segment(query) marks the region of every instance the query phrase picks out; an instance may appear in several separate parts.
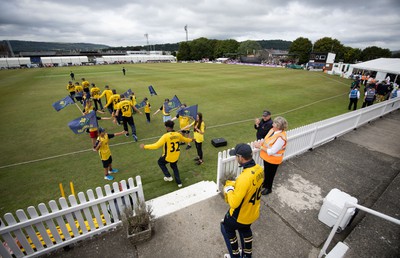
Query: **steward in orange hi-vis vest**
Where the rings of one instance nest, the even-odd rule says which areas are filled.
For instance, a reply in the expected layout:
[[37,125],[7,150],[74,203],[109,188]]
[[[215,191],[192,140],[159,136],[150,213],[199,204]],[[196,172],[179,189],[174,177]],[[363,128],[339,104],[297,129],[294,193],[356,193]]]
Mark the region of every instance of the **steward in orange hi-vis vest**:
[[[261,150],[260,151],[260,157],[264,160],[272,164],[281,164],[282,162],[284,153],[286,148],[287,138],[286,131],[277,131],[275,132],[272,128],[268,133],[264,139]],[[285,141],[285,143],[283,147],[276,153],[271,155],[268,155],[268,154],[263,148],[267,148],[265,149],[271,148],[278,138],[280,138]]]

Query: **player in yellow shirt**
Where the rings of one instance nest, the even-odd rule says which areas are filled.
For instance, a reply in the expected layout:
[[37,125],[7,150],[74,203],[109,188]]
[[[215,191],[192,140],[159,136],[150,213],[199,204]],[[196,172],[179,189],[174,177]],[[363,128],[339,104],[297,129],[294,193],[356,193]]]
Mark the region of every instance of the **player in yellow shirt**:
[[[179,115],[179,112],[177,112],[177,115],[170,120],[173,121],[177,119],[179,120],[180,130],[181,134],[185,137],[189,137],[190,131],[189,126],[188,128],[190,121],[190,117],[188,116],[183,116]],[[182,104],[180,108],[182,109],[187,107],[187,105],[186,104]],[[186,150],[190,149],[191,147],[190,143],[187,144]]]
[[78,83],[80,82],[75,82],[75,99],[81,103],[82,105],[83,101],[82,102],[83,95],[83,87]]
[[84,92],[90,92],[90,88],[89,90],[90,85],[89,80],[88,82],[85,78],[81,78],[82,82],[82,85]]
[[115,117],[117,122],[119,126],[120,125],[122,120],[121,116],[121,112],[120,114],[117,118],[117,116],[115,116],[116,110],[116,106],[120,101],[121,99],[120,94],[117,94],[116,89],[113,89],[112,92],[113,93],[108,100],[108,101],[104,107],[105,108],[112,107],[112,116]]
[[171,118],[170,112],[166,112],[165,109],[166,111],[166,107],[168,104],[169,100],[170,99],[166,98],[162,106],[153,113],[153,116],[157,114],[158,112],[162,111],[163,115],[163,122],[165,122],[172,119]]
[[101,90],[94,84],[96,83],[92,83],[92,88],[90,90],[91,97],[93,98],[94,103],[96,110],[99,110],[98,106],[99,107],[100,105],[100,110],[104,109],[101,101],[100,94]]
[[174,173],[175,180],[178,185],[178,187],[182,187],[182,184],[179,173],[178,165],[177,165],[180,154],[180,142],[184,142],[188,143],[194,140],[189,138],[184,137],[179,133],[174,131],[174,121],[169,120],[164,123],[167,131],[156,143],[146,145],[142,144],[139,146],[143,149],[148,150],[152,150],[157,149],[162,147],[163,151],[161,156],[158,161],[158,164],[164,174],[164,181],[172,181],[173,179],[166,166],[169,163]]
[[74,100],[75,94],[75,85],[71,82],[73,81],[69,81],[69,82],[66,87],[72,99]]
[[128,124],[129,124],[131,128],[132,132],[132,136],[137,143],[138,139],[136,133],[136,129],[133,117],[132,110],[133,109],[140,114],[142,114],[142,112],[134,106],[132,101],[125,99],[123,94],[121,94],[120,97],[121,101],[115,106],[116,114],[115,112],[115,117],[118,117],[121,112],[121,115],[124,129],[126,132],[125,136],[129,137]]
[[[101,99],[104,95],[105,97],[105,101],[106,99],[105,103],[108,103],[109,99],[113,94],[112,90],[110,90],[108,85],[105,85],[105,90],[100,94],[102,95],[98,96],[98,99]],[[112,114],[113,110],[112,106],[109,106],[107,107],[110,113],[111,114]]]
[[98,152],[103,165],[104,171],[104,175],[105,173],[104,179],[108,180],[112,180],[115,178],[109,174],[112,173],[117,173],[119,169],[113,169],[112,166],[112,159],[111,152],[109,146],[109,139],[113,138],[113,137],[121,135],[125,133],[125,131],[120,132],[112,134],[106,134],[104,128],[99,128],[99,135],[96,142],[96,147],[93,149]]
[[193,160],[195,160],[197,165],[201,165],[204,161],[203,160],[203,155],[202,144],[204,141],[205,128],[206,128],[202,113],[198,112],[197,115],[196,119],[193,123],[188,126],[187,126],[183,129],[186,130],[192,126],[194,127],[194,134],[195,144],[198,156]]
[[144,111],[146,116],[147,122],[148,123],[150,123],[151,119],[150,120],[151,106],[150,102],[149,102],[147,97],[145,97],[144,100],[146,104],[144,107]]
[[[235,149],[229,151],[230,156],[236,156],[236,160],[243,170],[235,181],[227,181],[224,187],[225,200],[229,205],[230,209],[226,214],[221,225],[221,231],[224,237],[230,256],[224,257],[251,257],[252,253],[252,245],[253,237],[251,229],[251,224],[258,219],[260,211],[261,190],[264,178],[264,170],[260,165],[256,164],[252,157],[252,150],[249,144],[240,143],[236,145]],[[236,232],[238,230],[242,249],[242,255],[240,252]]]

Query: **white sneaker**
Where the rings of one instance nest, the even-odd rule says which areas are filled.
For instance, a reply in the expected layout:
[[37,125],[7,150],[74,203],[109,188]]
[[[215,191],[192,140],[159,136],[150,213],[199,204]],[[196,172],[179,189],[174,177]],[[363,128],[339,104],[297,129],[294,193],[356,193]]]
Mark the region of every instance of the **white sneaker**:
[[178,184],[178,187],[181,188],[182,186],[182,184]]
[[173,178],[171,177],[164,177],[164,181],[173,181]]
[[231,258],[230,254],[224,254],[224,258]]

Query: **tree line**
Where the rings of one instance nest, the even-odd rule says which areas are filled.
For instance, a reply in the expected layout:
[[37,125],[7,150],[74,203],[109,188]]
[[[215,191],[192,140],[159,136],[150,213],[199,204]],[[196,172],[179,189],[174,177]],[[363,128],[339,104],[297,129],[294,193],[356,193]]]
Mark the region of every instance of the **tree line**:
[[[319,52],[324,53],[331,52],[336,54],[335,62],[354,63],[361,61],[366,61],[378,58],[384,57],[388,58],[393,57],[399,57],[399,53],[392,54],[390,50],[375,46],[371,46],[364,49],[354,48],[348,46],[344,46],[339,40],[326,37],[317,40],[314,44],[307,38],[300,37],[287,45],[287,48],[276,48],[282,50],[288,50],[288,56],[284,62],[290,62],[299,64],[303,64],[307,63],[311,52]],[[200,38],[189,42],[180,42],[177,56],[178,60],[199,60],[206,58],[213,60],[220,57],[234,58],[251,55],[263,57],[263,50],[267,48],[259,43],[261,42],[248,40],[240,43],[233,39],[223,40],[212,40],[204,38]]]

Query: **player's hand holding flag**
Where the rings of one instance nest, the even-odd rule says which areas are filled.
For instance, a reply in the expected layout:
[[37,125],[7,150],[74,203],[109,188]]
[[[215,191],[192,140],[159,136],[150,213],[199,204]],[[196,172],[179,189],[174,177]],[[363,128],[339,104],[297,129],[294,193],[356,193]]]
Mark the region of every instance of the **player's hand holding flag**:
[[87,129],[94,128],[98,128],[98,124],[95,111],[92,111],[87,114],[80,117],[68,123],[68,125],[72,131],[76,134],[80,134],[85,132]]
[[165,112],[169,113],[171,111],[181,106],[181,102],[180,101],[176,95],[174,95],[174,97],[169,101],[165,107]]
[[179,110],[178,111],[179,116],[185,116],[192,117],[195,121],[197,117],[198,108],[198,104],[183,108],[182,108]]
[[71,104],[74,104],[74,102],[72,98],[69,95],[64,98],[52,104],[52,105],[57,112],[64,108],[65,107]]

